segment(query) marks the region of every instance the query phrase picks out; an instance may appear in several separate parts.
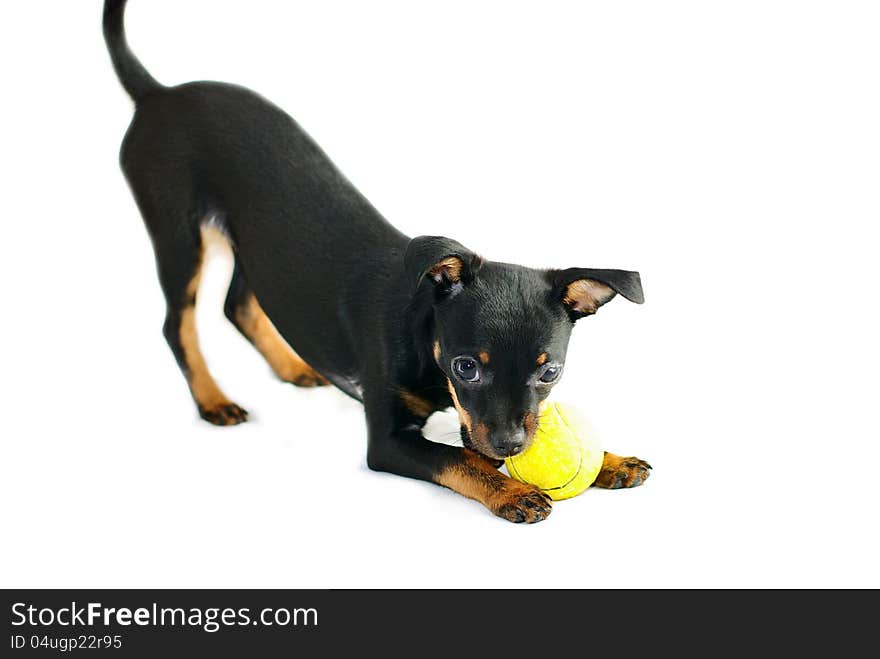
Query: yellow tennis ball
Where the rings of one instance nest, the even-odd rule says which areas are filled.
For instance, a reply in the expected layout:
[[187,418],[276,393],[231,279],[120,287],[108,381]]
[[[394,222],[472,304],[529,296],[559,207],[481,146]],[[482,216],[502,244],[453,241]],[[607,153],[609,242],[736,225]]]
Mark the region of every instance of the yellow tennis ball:
[[593,429],[580,413],[572,406],[559,403],[543,403],[539,413],[539,424],[532,444],[526,451],[505,460],[509,474],[518,481],[534,485],[555,500],[571,498],[585,491],[595,480],[602,466],[604,452]]

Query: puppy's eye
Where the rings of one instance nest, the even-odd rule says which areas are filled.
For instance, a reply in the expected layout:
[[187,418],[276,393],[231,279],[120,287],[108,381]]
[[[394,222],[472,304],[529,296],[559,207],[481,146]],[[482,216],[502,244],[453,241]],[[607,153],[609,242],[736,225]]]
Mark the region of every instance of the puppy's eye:
[[557,380],[561,372],[561,367],[557,366],[551,366],[546,369],[539,379],[543,383],[551,383]]
[[453,362],[453,369],[457,377],[466,382],[477,382],[480,378],[480,374],[478,366],[475,360],[467,357],[458,357]]

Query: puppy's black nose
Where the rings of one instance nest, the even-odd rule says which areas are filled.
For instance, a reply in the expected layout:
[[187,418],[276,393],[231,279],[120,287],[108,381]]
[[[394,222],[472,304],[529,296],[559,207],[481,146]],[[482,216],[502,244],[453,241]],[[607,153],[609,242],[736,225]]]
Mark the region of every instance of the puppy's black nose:
[[518,428],[508,432],[499,432],[491,434],[490,443],[499,456],[507,457],[515,455],[522,451],[525,441],[525,430],[522,428]]

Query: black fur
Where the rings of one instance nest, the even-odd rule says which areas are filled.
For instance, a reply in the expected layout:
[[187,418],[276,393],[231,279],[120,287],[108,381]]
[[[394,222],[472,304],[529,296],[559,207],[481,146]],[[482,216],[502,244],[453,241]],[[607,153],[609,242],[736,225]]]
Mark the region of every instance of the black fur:
[[[352,186],[317,145],[287,114],[265,99],[242,87],[214,82],[196,82],[173,87],[160,86],[129,51],[123,31],[124,0],[106,0],[103,30],[116,72],[137,106],[121,148],[120,161],[154,245],[160,282],[169,305],[164,332],[183,370],[187,368],[179,341],[180,313],[192,300],[187,289],[200,263],[200,227],[210,219],[228,235],[237,262],[226,305],[227,316],[235,323],[235,310],[252,291],[282,336],[309,365],[349,395],[364,403],[368,428],[367,462],[371,468],[434,482],[465,459],[462,449],[425,441],[420,430],[426,420],[400,397],[403,389],[437,409],[451,406],[450,381],[473,425],[483,424],[486,442],[481,443],[465,432],[466,443],[494,460],[522,447],[509,447],[507,437],[523,438],[524,420],[552,388],[537,381],[546,366],[535,363],[542,353],[561,368],[575,315],[562,303],[566,285],[578,278],[592,278],[635,302],[643,301],[638,273],[610,270],[540,270],[483,260],[455,241],[439,237],[409,238],[396,229]],[[453,373],[452,360],[463,355],[478,359],[480,351],[488,354],[488,364],[479,363],[481,384],[464,383]],[[437,263],[451,255],[461,260],[460,272],[431,274]],[[434,342],[441,348],[435,360]]]

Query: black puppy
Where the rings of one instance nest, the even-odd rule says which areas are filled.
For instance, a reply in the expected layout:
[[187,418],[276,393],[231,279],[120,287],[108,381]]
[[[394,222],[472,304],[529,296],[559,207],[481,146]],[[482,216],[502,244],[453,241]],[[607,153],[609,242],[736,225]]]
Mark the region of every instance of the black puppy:
[[[410,239],[391,226],[350,183],[288,115],[247,88],[212,82],[196,82],[170,88],[160,85],[130,52],[123,31],[124,0],[105,0],[103,30],[115,70],[137,107],[121,148],[120,161],[154,244],[159,279],[168,304],[164,332],[203,418],[217,425],[240,424],[248,414],[224,395],[208,371],[200,351],[194,321],[194,308],[203,256],[202,229],[209,225],[221,230],[233,248],[235,267],[225,306],[226,316],[261,352],[279,377],[300,386],[332,384],[364,404],[368,429],[367,461],[370,468],[438,483],[483,503],[495,514],[515,522],[539,522],[551,512],[551,501],[537,488],[509,479],[496,469],[502,459],[528,448],[539,422],[537,407],[560,377],[573,324],[619,294],[636,303],[644,301],[637,272],[575,268],[544,271],[484,260],[449,238],[426,236]],[[644,461],[607,454],[596,485],[609,488],[640,486],[651,470]],[[458,410],[464,449],[426,441],[420,432],[431,412],[454,405]]]

